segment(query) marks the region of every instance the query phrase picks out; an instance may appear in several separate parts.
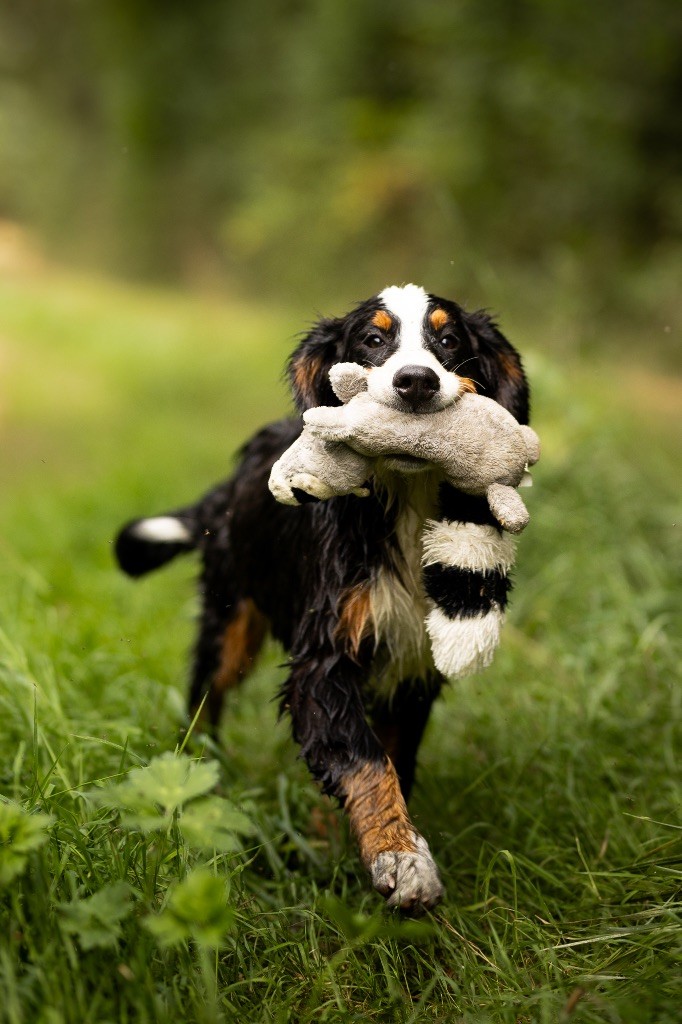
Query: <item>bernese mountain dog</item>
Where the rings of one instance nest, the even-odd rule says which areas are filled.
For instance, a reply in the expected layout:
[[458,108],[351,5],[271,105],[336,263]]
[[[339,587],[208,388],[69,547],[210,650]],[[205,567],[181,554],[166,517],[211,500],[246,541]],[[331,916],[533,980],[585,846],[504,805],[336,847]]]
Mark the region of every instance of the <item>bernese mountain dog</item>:
[[[267,487],[271,467],[302,431],[301,413],[314,406],[340,404],[330,386],[328,371],[337,362],[356,361],[382,377],[397,407],[417,414],[441,408],[460,370],[479,392],[499,402],[521,423],[528,423],[529,389],[519,356],[486,312],[467,312],[458,304],[411,285],[387,288],[342,317],[323,319],[302,339],[288,362],[288,374],[299,415],[264,426],[243,448],[234,475],[191,506],[129,523],[119,532],[115,550],[122,570],[137,578],[184,552],[196,550],[201,554],[201,610],[189,696],[190,716],[200,707],[208,725],[216,730],[225,693],[246,678],[268,633],[288,651],[288,675],[280,691],[281,711],[290,717],[293,735],[314,778],[343,805],[373,884],[391,906],[415,912],[435,906],[444,891],[428,845],[410,820],[406,804],[414,779],[417,752],[434,702],[445,680],[434,668],[424,622],[435,601],[487,650],[504,611],[508,593],[509,548],[484,499],[457,492],[428,464],[397,458],[379,459],[368,497],[345,496],[314,503],[301,493],[299,508],[277,504]],[[422,532],[429,519],[454,526],[457,538],[455,557],[422,573]]]

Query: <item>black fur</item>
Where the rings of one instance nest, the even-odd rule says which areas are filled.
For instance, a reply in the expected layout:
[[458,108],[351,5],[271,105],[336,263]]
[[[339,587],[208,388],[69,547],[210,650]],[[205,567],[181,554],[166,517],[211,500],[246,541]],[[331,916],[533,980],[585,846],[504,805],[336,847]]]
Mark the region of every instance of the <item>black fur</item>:
[[[401,739],[395,757],[404,792],[410,792],[419,742],[441,680],[432,676],[400,688],[391,702],[374,706],[368,686],[374,660],[382,655],[367,638],[352,652],[337,631],[344,598],[350,589],[372,581],[381,568],[400,573],[400,553],[396,550],[395,527],[401,508],[374,491],[368,498],[343,497],[293,508],[277,504],[266,486],[272,465],[301,432],[301,419],[279,421],[258,432],[244,448],[233,476],[195,504],[174,513],[191,530],[192,544],[139,547],[129,523],[117,538],[116,552],[123,570],[139,576],[191,546],[202,556],[200,587],[203,602],[193,670],[189,707],[196,709],[218,670],[223,635],[244,599],[250,599],[269,624],[270,631],[289,653],[289,675],[281,690],[281,710],[290,716],[294,735],[312,773],[329,793],[342,796],[340,781],[356,763],[386,758],[379,736],[390,730]],[[431,296],[429,309],[443,308],[451,319],[447,327],[429,334],[428,345],[448,371],[461,366],[461,373],[476,381],[479,391],[497,400],[522,422],[528,419],[528,386],[517,354],[485,312],[468,314],[455,303]],[[378,366],[396,350],[397,323],[392,332],[379,332],[370,322],[382,303],[377,297],[362,304],[346,317],[322,320],[300,342],[287,368],[298,413],[314,405],[337,405],[327,373],[335,362],[350,360]],[[492,599],[505,604],[508,584],[500,578],[478,579],[472,573],[455,581],[459,611],[473,615]],[[440,491],[441,515],[466,522],[494,523],[484,499],[470,498],[443,484]],[[213,726],[217,726],[222,698],[214,694],[208,706]],[[376,733],[367,720],[374,710]],[[441,342],[448,330],[447,349]]]
[[432,706],[442,687],[443,679],[436,673],[419,680],[407,679],[392,699],[377,702],[372,705],[371,720],[376,734],[389,750],[394,746],[396,752],[392,754],[403,794],[407,800],[411,792],[415,776],[417,754],[430,714]]
[[[197,538],[193,535],[187,541],[169,542],[154,542],[137,537],[134,530],[142,520],[137,519],[125,525],[119,533],[115,542],[115,555],[121,569],[131,577],[138,577],[162,566],[181,553],[194,550],[197,545]],[[181,513],[170,513],[173,517],[181,518]]]
[[491,512],[485,498],[466,494],[457,490],[447,483],[442,483],[439,490],[439,501],[441,516],[450,521],[466,522],[493,526],[499,529],[499,524]]
[[512,585],[506,574],[499,571],[480,572],[468,570],[457,567],[435,564],[424,567],[423,576],[426,592],[449,617],[472,617],[490,611],[495,604],[503,610],[506,606],[508,593]]

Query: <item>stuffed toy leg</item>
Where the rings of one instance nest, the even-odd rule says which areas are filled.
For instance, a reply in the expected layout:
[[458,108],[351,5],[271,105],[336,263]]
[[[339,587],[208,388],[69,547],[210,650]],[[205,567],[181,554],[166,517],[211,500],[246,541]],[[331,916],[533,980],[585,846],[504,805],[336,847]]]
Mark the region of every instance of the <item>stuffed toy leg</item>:
[[425,525],[423,537],[423,585],[432,607],[425,620],[435,666],[448,678],[459,678],[487,667],[491,662],[499,642],[508,595],[511,585],[508,575],[515,561],[515,538],[493,525],[430,519]]
[[[290,448],[274,471],[270,489],[292,504],[297,502],[291,488],[303,483],[302,489],[326,498],[348,483],[328,459],[345,448],[327,448],[322,456],[314,445],[348,444],[368,459],[363,471],[369,476],[373,459],[379,455],[409,455],[439,466],[450,483],[466,493],[485,495],[493,515],[507,532],[492,524],[439,520],[426,521],[423,536],[423,586],[431,607],[425,621],[436,667],[447,677],[457,678],[489,666],[498,644],[510,587],[509,572],[515,560],[515,543],[509,532],[519,532],[528,521],[527,509],[513,487],[523,481],[526,463],[533,464],[539,456],[538,436],[529,428],[518,424],[503,408],[487,399],[464,393],[438,412],[427,414],[404,413],[375,400],[367,391],[370,372],[351,363],[336,365],[329,374],[335,393],[345,406],[310,409],[305,415],[309,436],[288,462]],[[319,468],[315,482],[298,475],[301,453]],[[363,487],[342,493],[367,493]]]
[[527,508],[513,486],[524,481],[526,464],[534,464],[539,456],[539,440],[531,428],[521,425],[498,404],[476,395],[462,394],[442,410],[429,414],[414,415],[384,406],[367,393],[369,374],[353,364],[339,364],[330,375],[336,395],[346,404],[340,408],[318,408],[307,413],[305,418],[320,438],[343,440],[369,456],[407,454],[440,466],[450,483],[464,492],[485,495],[491,512],[507,532],[492,524],[437,520],[426,521],[423,537],[423,585],[431,606],[425,621],[435,665],[447,678],[457,678],[488,667],[498,646],[510,587],[509,572],[515,561],[515,543],[511,533],[521,532],[528,520]]
[[370,459],[356,452],[343,443],[323,440],[312,435],[306,427],[302,433],[273,466],[269,480],[269,488],[274,497],[281,503],[293,506],[299,505],[300,501],[294,492],[298,491],[317,499],[325,500],[335,496],[350,494],[365,498],[370,492],[364,485],[372,473],[372,463]]

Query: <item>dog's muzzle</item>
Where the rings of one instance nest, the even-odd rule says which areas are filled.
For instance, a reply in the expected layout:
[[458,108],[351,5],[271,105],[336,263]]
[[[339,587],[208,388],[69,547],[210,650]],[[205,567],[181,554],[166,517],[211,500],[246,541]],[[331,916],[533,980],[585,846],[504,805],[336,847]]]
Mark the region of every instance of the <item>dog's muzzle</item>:
[[427,404],[440,391],[440,382],[438,376],[434,370],[426,366],[420,365],[407,365],[397,371],[393,377],[392,384],[394,389],[400,397],[411,407],[412,411],[416,411]]

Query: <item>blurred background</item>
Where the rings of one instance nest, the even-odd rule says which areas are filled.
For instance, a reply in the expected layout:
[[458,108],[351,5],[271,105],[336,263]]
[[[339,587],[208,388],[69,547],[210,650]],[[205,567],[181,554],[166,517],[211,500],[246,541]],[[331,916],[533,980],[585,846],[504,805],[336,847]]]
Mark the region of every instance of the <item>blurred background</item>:
[[[680,335],[682,235],[682,5],[666,0],[604,0],[600,3],[412,0],[259,0],[253,3],[132,0],[0,1],[0,480],[0,612],[14,638],[7,692],[15,700],[16,657],[30,660],[49,648],[43,668],[64,696],[73,680],[101,678],[101,687],[74,685],[74,707],[116,692],[126,708],[148,708],[145,688],[120,682],[144,670],[158,706],[160,685],[178,716],[194,604],[191,559],[135,587],[114,572],[110,541],[122,521],[189,502],[229,472],[235,450],[256,428],[290,408],[280,373],[297,335],[319,313],[338,314],[390,283],[413,281],[473,308],[490,308],[523,355],[533,387],[533,419],[544,445],[529,502],[533,524],[521,541],[518,594],[512,615],[519,647],[505,647],[495,669],[504,679],[543,648],[549,665],[591,650],[596,635],[611,672],[606,634],[626,653],[673,600],[673,548],[677,549],[682,408]],[[585,616],[585,587],[595,604]]]
[[452,0],[259,0],[255,3],[155,0],[24,0],[0,5],[0,217],[33,227],[53,258],[131,278],[278,301],[307,318],[319,310],[338,312],[389,283],[413,281],[470,305],[486,305],[543,329],[547,345],[566,350],[623,347],[667,364],[678,359],[682,220],[682,7],[673,0],[609,0],[591,5],[539,0]]

